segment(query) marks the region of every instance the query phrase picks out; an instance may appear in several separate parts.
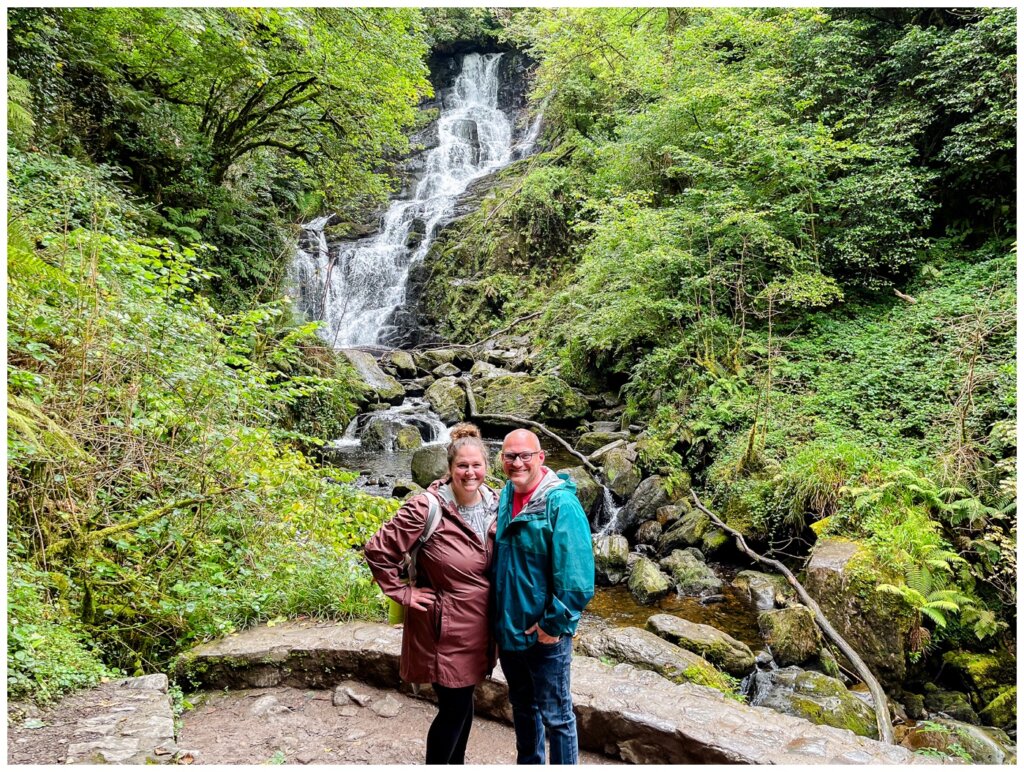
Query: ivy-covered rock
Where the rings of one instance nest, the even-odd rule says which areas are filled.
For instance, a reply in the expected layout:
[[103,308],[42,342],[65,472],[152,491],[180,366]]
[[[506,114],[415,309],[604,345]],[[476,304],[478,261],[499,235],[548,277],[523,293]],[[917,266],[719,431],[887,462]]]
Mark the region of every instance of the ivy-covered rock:
[[862,658],[882,683],[894,688],[900,688],[906,675],[906,643],[910,630],[917,624],[914,610],[901,597],[877,591],[878,584],[897,581],[896,577],[886,576],[872,562],[866,550],[862,550],[856,542],[837,539],[822,539],[814,546],[807,564],[803,584],[829,621]]
[[802,664],[818,654],[822,644],[821,634],[814,620],[813,612],[805,606],[797,605],[787,608],[762,612],[758,617],[758,624],[766,643],[770,647],[774,660],[781,666]]
[[655,614],[649,618],[646,624],[647,629],[674,644],[702,656],[715,666],[735,676],[743,676],[750,672],[755,662],[755,656],[747,645],[712,626],[692,622],[670,614]]
[[610,449],[602,458],[604,470],[611,491],[621,498],[627,498],[633,494],[640,482],[640,474],[635,465],[635,453],[624,447]]
[[877,739],[878,733],[874,712],[867,704],[848,690],[839,680],[823,674],[794,667],[788,667],[765,671],[757,671],[753,677],[753,693],[751,705],[765,707],[787,714],[804,718],[816,724],[846,729],[862,736]]
[[646,558],[641,557],[633,566],[629,576],[628,587],[633,596],[642,604],[648,604],[667,594],[671,586],[670,578],[660,571],[657,564]]
[[675,683],[692,683],[711,687],[728,694],[733,691],[733,682],[701,656],[675,645],[649,631],[633,627],[608,628],[583,634],[576,639],[574,648],[579,653],[597,658],[629,663],[639,668],[655,672]]
[[585,513],[590,514],[601,495],[601,486],[582,465],[558,470],[562,473],[568,475],[577,487],[576,495],[582,506]]
[[383,372],[372,355],[366,352],[355,349],[341,349],[339,353],[351,363],[360,377],[365,392],[376,395],[376,400],[393,404],[399,404],[405,397],[405,389],[399,381]]
[[980,712],[980,718],[985,724],[1006,729],[1016,729],[1017,686],[1012,686],[988,703]]
[[708,595],[717,593],[721,591],[724,582],[717,576],[712,569],[690,552],[675,549],[668,557],[662,559],[659,564],[662,569],[669,572],[676,585],[677,592],[681,595]]
[[444,447],[435,445],[418,449],[412,456],[411,467],[412,477],[417,484],[423,487],[427,487],[435,480],[443,478],[448,472],[447,453]]
[[446,377],[436,381],[425,391],[425,398],[430,405],[432,410],[447,424],[453,424],[463,420],[466,414],[467,402],[465,393],[454,377]]
[[585,417],[589,408],[586,400],[561,379],[554,376],[536,376],[524,374],[513,374],[480,380],[475,388],[479,413],[505,414],[540,422],[549,421],[562,422]]
[[615,585],[625,579],[629,572],[629,544],[626,538],[618,534],[607,535],[595,537],[593,541],[595,568],[595,579],[599,584],[608,585]]

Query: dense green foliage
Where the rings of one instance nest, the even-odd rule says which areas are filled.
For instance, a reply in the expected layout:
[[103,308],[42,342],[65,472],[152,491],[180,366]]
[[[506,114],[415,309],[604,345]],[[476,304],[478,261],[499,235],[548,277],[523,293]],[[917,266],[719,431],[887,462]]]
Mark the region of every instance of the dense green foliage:
[[864,539],[882,566],[907,580],[899,591],[941,635],[975,642],[1012,627],[1015,613],[1015,325],[1014,176],[1016,15],[1014,10],[526,9],[504,13],[505,34],[539,60],[533,99],[545,106],[547,151],[508,173],[495,198],[438,248],[435,308],[447,334],[472,341],[528,312],[545,312],[527,327],[553,367],[587,390],[620,389],[634,418],[650,422],[642,452],[649,470],[688,471],[735,524],[766,543],[807,545],[819,533]]
[[51,145],[62,152],[130,170],[130,185],[156,203],[145,212],[149,228],[184,245],[204,241],[218,248],[201,255],[216,303],[232,308],[243,307],[252,299],[267,301],[277,295],[295,219],[329,206],[343,213],[361,212],[378,204],[390,189],[381,157],[396,158],[408,145],[402,129],[413,122],[417,100],[429,91],[423,59],[426,47],[421,19],[412,9],[121,8],[21,9],[9,13],[9,56],[16,86],[27,85],[36,119],[34,133],[19,128],[18,142]]

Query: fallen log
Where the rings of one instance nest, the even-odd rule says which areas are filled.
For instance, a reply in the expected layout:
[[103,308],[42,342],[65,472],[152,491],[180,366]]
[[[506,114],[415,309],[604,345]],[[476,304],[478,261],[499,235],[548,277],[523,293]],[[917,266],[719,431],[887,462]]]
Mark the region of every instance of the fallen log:
[[601,471],[582,454],[577,451],[564,439],[541,423],[509,414],[487,414],[478,412],[474,393],[470,384],[464,377],[457,380],[467,396],[467,410],[469,418],[495,421],[516,423],[535,428],[562,445],[568,452],[579,459],[586,469],[600,481],[604,479]]
[[816,622],[823,632],[839,649],[854,667],[858,675],[868,687],[873,699],[876,722],[880,739],[889,744],[895,743],[886,695],[879,682],[858,654],[834,628],[815,601],[787,567],[779,561],[764,556],[752,550],[746,543],[742,534],[724,523],[719,517],[705,507],[695,492],[690,492],[698,509],[706,515],[719,528],[733,536],[739,549],[754,560],[774,569],[783,575],[796,592],[800,599],[812,612]]

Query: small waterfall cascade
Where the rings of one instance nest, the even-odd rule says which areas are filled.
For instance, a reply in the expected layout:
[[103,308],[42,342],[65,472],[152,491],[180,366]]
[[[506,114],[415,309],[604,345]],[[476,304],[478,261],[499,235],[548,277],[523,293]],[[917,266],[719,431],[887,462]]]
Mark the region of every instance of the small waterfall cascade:
[[351,421],[342,438],[330,443],[332,449],[343,449],[361,446],[384,452],[400,450],[400,439],[403,428],[410,427],[417,432],[423,446],[446,444],[450,439],[449,430],[422,398],[408,398],[400,405],[384,410],[361,414]]
[[610,490],[607,486],[602,485],[602,500],[596,517],[597,523],[606,518],[608,518],[602,527],[597,531],[596,536],[601,537],[613,534],[618,533],[618,515],[622,507],[616,504]]
[[[410,199],[395,199],[383,216],[378,234],[356,241],[328,247],[322,232],[329,218],[320,218],[304,225],[305,235],[293,261],[292,278],[298,287],[299,301],[308,317],[325,321],[320,332],[333,347],[373,346],[389,336],[388,318],[404,301],[409,268],[426,256],[439,225],[453,213],[458,198],[473,181],[513,161],[513,128],[510,119],[498,106],[500,54],[467,54],[463,56],[461,71],[449,93],[445,93],[438,123],[438,144],[426,153],[424,172],[416,184]],[[539,131],[539,118],[531,128]]]

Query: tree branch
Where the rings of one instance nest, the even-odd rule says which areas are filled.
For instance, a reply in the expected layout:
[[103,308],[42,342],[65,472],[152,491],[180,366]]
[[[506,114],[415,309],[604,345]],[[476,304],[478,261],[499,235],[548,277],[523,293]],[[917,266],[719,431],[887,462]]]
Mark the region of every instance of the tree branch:
[[733,536],[739,549],[754,560],[771,567],[783,575],[794,589],[801,600],[812,612],[818,625],[825,634],[840,650],[856,669],[858,675],[867,685],[873,698],[877,726],[880,738],[888,744],[894,744],[891,718],[889,713],[887,697],[880,684],[858,654],[835,629],[825,616],[818,605],[788,568],[780,562],[754,552],[746,543],[742,534],[726,525],[722,520],[704,506],[695,492],[691,491],[692,497],[698,509],[706,515],[719,528]]

